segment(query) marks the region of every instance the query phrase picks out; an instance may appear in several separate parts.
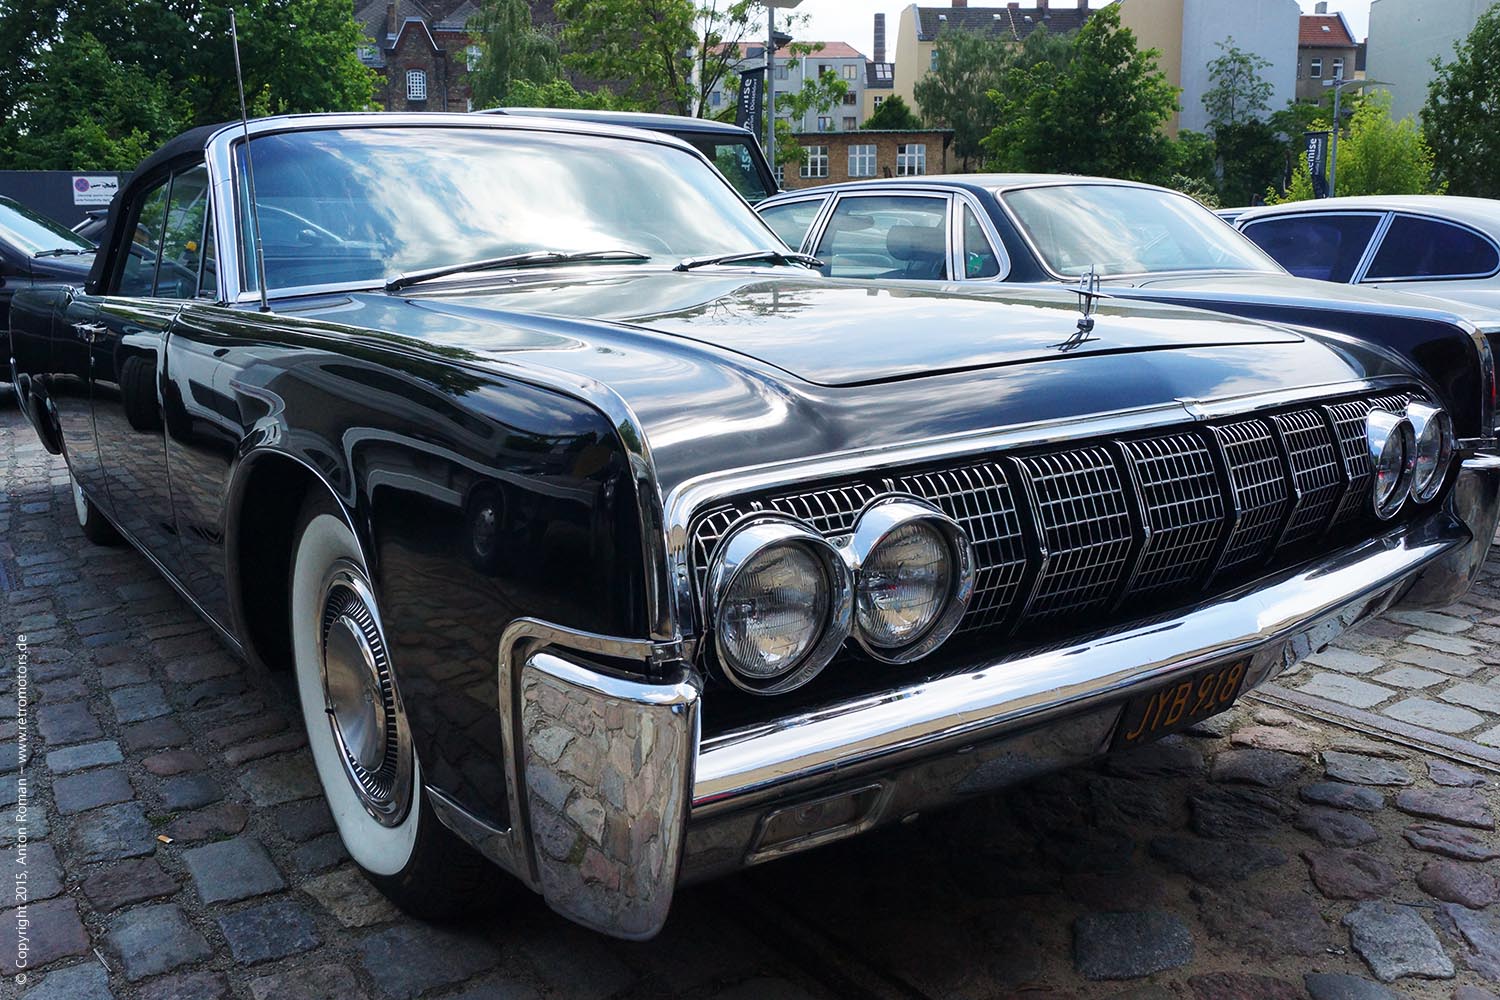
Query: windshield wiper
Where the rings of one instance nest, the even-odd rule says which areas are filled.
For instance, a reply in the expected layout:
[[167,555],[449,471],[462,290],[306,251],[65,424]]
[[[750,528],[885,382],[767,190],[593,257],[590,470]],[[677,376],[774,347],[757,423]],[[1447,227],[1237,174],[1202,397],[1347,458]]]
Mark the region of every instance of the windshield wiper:
[[799,264],[812,268],[823,268],[824,262],[813,256],[801,253],[771,249],[765,249],[724,255],[685,258],[674,267],[674,271],[684,272],[706,266],[757,261],[770,261],[779,265]]
[[574,252],[551,250],[535,251],[430,268],[406,273],[390,278],[384,286],[386,291],[396,291],[424,281],[465,272],[525,267],[553,263],[588,261],[649,261],[651,256],[629,249],[611,249],[605,250]]
[[95,249],[73,248],[58,248],[38,252],[32,256],[36,258],[70,255],[82,255],[94,253]]

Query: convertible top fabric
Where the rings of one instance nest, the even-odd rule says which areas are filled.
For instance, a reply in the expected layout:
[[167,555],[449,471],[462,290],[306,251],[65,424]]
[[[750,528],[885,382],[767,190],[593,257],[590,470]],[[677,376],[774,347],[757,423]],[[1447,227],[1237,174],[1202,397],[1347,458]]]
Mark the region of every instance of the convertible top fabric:
[[121,207],[126,197],[139,184],[159,173],[168,165],[195,154],[200,161],[209,138],[228,123],[222,123],[196,127],[174,137],[145,159],[119,188],[110,203],[105,229],[84,289],[90,294],[101,294],[106,259],[113,261],[117,243],[125,237]]

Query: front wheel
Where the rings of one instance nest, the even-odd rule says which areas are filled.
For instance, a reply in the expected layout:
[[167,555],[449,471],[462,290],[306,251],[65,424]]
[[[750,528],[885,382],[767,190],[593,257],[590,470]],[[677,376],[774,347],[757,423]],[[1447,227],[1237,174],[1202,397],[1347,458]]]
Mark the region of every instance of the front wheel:
[[70,474],[70,482],[75,511],[78,523],[86,538],[96,544],[113,546],[121,544],[123,540],[116,528],[87,496],[78,483]]
[[421,769],[413,748],[406,714],[392,671],[377,602],[354,536],[333,501],[316,496],[304,504],[298,523],[291,573],[291,622],[296,680],[310,747],[319,778],[345,848],[375,887],[406,912],[423,919],[445,919],[475,909],[495,874],[493,868],[438,821],[423,793]]

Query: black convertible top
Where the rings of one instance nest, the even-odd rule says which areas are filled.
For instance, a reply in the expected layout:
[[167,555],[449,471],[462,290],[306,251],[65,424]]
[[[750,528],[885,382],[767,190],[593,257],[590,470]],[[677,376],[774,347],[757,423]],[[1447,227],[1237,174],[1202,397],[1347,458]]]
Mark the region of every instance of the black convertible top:
[[139,183],[156,173],[169,163],[194,154],[201,158],[210,137],[224,127],[226,122],[195,127],[172,138],[139,164],[117,191],[110,203],[105,227],[84,288],[90,294],[101,294],[106,260],[113,260],[116,243],[122,238],[123,226],[121,206],[126,195]]

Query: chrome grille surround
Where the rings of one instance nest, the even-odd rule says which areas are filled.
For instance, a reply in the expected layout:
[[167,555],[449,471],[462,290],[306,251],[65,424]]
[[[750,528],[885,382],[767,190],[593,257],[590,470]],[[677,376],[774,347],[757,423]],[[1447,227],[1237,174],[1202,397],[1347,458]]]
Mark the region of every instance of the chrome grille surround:
[[685,580],[698,579],[718,537],[739,518],[766,509],[819,520],[819,529],[840,545],[870,500],[892,493],[927,499],[961,524],[975,541],[976,595],[958,631],[1015,634],[1030,642],[1086,627],[1073,613],[1153,615],[1196,588],[1218,593],[1274,565],[1299,561],[1355,538],[1359,523],[1370,522],[1368,455],[1351,447],[1364,416],[1374,406],[1402,411],[1413,393],[1391,391],[1400,381],[1391,377],[1330,391],[1327,399],[1303,392],[1232,404],[1187,405],[1177,420],[1161,419],[1162,407],[1136,426],[1123,419],[1108,422],[1093,437],[1028,430],[994,432],[971,446],[918,445],[861,459],[835,456],[789,468],[802,485],[777,487],[773,468],[712,479],[672,496],[702,496],[697,512],[680,521]]

